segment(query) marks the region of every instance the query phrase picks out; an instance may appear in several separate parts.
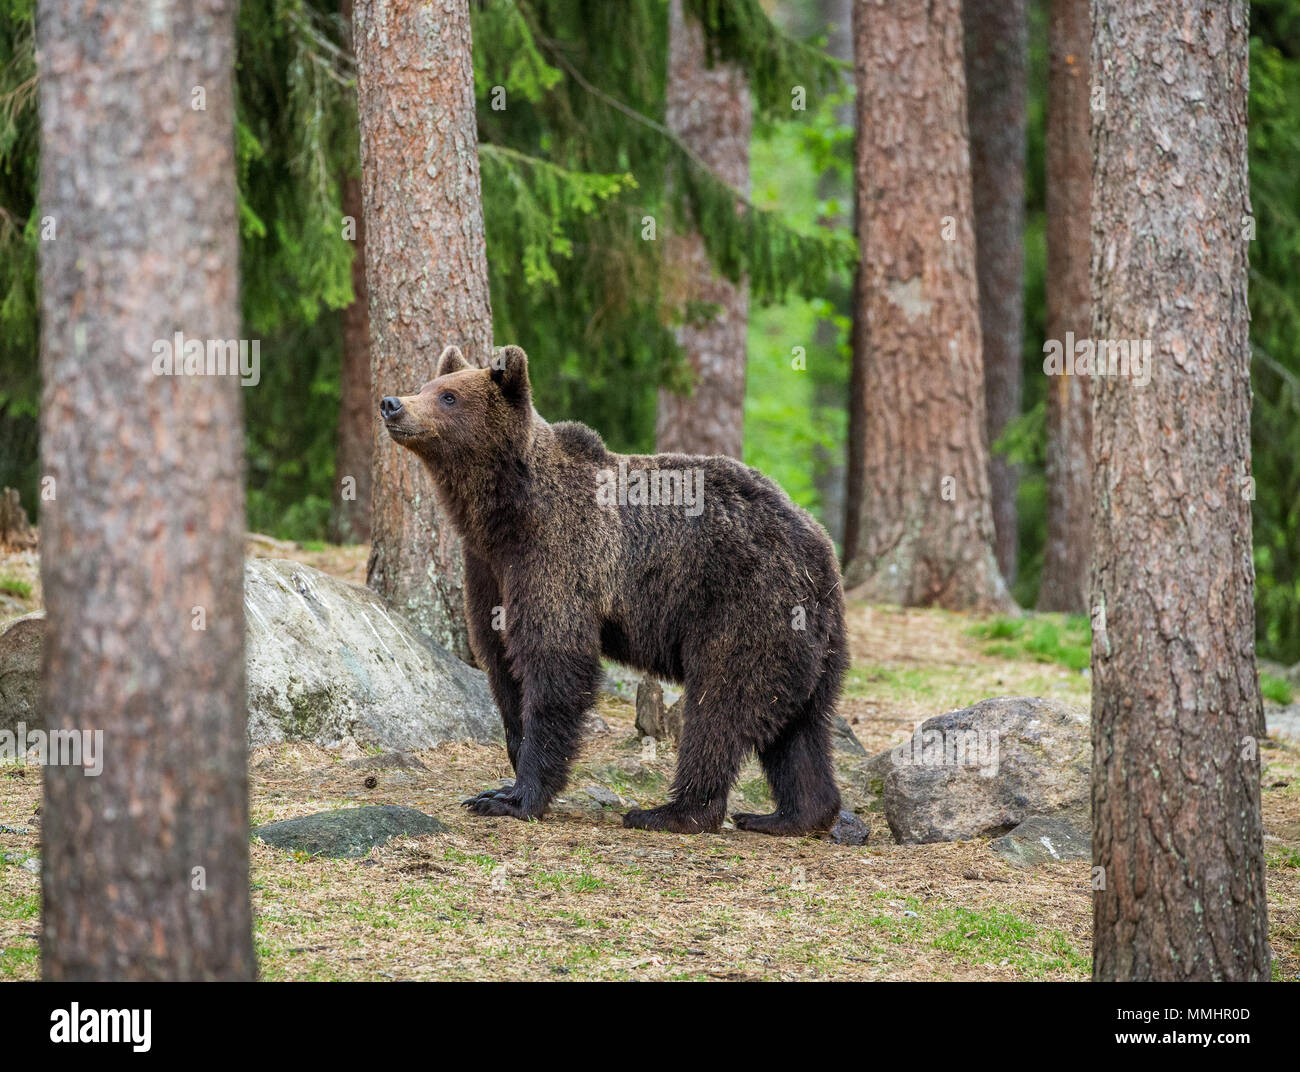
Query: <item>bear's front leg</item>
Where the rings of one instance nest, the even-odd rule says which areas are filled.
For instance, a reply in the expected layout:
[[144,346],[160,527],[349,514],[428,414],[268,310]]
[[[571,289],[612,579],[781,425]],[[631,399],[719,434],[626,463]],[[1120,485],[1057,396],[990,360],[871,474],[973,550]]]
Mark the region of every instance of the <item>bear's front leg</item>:
[[598,652],[595,644],[558,648],[551,644],[534,648],[520,641],[516,648],[515,633],[510,633],[511,663],[522,676],[523,710],[523,735],[519,749],[515,784],[508,789],[490,790],[463,802],[465,807],[476,815],[507,816],[523,819],[539,818],[567,782],[569,769],[581,738],[583,715],[595,701],[601,673]]
[[510,668],[505,644],[502,614],[504,608],[499,586],[488,564],[466,549],[463,556],[465,567],[465,599],[471,647],[480,666],[487,675],[491,692],[501,714],[509,759],[514,770],[518,771],[520,749],[523,737],[522,688]]

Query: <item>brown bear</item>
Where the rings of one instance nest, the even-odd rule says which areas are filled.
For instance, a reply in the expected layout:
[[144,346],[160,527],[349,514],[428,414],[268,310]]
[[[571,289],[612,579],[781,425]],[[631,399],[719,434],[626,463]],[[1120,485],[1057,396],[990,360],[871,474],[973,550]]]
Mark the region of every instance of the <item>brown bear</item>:
[[454,346],[442,353],[434,380],[409,397],[383,397],[380,411],[392,439],[419,455],[431,471],[440,501],[462,538],[470,640],[503,716],[508,754],[517,776],[512,788],[486,791],[464,803],[475,814],[537,819],[564,785],[602,678],[601,656],[684,686],[684,717],[675,779],[668,804],[626,814],[624,826],[687,833],[720,829],[729,790],[748,752],[756,750],[774,795],[774,813],[734,815],[736,827],[782,836],[827,830],[838,816],[840,801],[830,758],[830,726],[847,659],[841,581],[832,544],[822,528],[763,474],[728,457],[614,455],[595,432],[578,422],[547,423],[533,409],[526,354],[513,345],[496,352],[489,368],[472,368]]

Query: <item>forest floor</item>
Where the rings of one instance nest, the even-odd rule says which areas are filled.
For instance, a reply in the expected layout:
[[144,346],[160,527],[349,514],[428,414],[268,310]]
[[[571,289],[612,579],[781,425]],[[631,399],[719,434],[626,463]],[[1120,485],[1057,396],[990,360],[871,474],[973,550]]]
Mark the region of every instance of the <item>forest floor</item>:
[[[844,799],[872,828],[870,845],[852,848],[813,838],[774,838],[727,829],[716,835],[680,836],[622,829],[622,811],[663,801],[675,760],[668,746],[648,756],[635,736],[633,705],[602,694],[597,713],[609,729],[588,739],[567,791],[542,822],[472,818],[458,802],[512,774],[502,746],[453,744],[417,753],[428,771],[348,768],[346,750],[287,744],[256,749],[251,760],[251,809],[254,825],[364,803],[410,805],[446,823],[448,833],[394,840],[362,859],[328,859],[288,854],[251,839],[255,934],[261,977],[270,980],[399,979],[1085,979],[1089,976],[1091,909],[1088,862],[1063,862],[1022,870],[992,852],[986,840],[918,846],[895,846],[866,778],[862,757],[835,754]],[[1031,694],[1087,705],[1086,641],[1060,616],[1034,616],[1027,624],[946,613],[857,604],[848,608],[853,664],[839,709],[872,755],[903,740],[922,719],[994,695]],[[0,773],[0,979],[38,977],[40,777],[12,765]],[[1300,980],[1300,747],[1293,742],[1268,741],[1263,750],[1269,924],[1276,979]],[[364,549],[319,549],[287,553],[350,580],[363,580]],[[760,769],[752,760],[738,780],[729,811],[771,807]],[[0,619],[40,604],[35,588],[16,606],[0,607]],[[617,793],[619,806],[601,806],[587,787]],[[21,570],[21,563],[0,561],[0,580]]]

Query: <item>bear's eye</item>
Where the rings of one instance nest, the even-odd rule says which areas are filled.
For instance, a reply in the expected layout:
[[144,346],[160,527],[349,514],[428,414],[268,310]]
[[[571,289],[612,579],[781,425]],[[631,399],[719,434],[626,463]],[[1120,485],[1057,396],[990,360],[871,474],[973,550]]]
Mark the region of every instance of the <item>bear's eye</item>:
[[449,407],[455,404],[456,400],[454,393],[448,391],[441,394],[440,400],[443,405]]

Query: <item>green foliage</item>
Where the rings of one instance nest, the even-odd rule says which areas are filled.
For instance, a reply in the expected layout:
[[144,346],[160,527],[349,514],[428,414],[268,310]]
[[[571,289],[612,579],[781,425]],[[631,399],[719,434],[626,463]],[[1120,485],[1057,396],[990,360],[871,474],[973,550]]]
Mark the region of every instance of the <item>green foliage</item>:
[[1088,619],[1083,615],[1071,616],[1044,614],[1027,617],[996,617],[970,627],[967,634],[990,641],[985,650],[988,655],[1012,659],[1028,657],[1040,662],[1059,664],[1079,671],[1090,665],[1091,634]]
[[527,21],[514,0],[484,0],[473,14],[473,60],[476,98],[481,101],[489,99],[492,91],[499,87],[508,93],[502,104],[508,107],[510,100],[515,98],[535,104],[563,78],[561,72],[546,63],[534,40]]
[[795,88],[806,90],[806,104],[811,107],[825,94],[835,93],[851,67],[832,58],[820,47],[794,40],[777,30],[758,0],[684,0],[683,9],[688,17],[694,17],[705,30],[707,59],[710,63],[733,62],[745,70],[755,105],[764,116],[790,115],[794,99]]
[[1268,673],[1260,673],[1260,680],[1261,693],[1265,699],[1284,705],[1288,705],[1292,702],[1293,692],[1290,684],[1287,680]]
[[[660,281],[663,240],[671,229],[698,229],[719,272],[748,277],[755,302],[774,301],[791,292],[820,297],[854,259],[853,242],[806,219],[794,227],[778,212],[760,210],[720,182],[663,125],[667,47],[667,0],[483,0],[472,5],[475,74],[495,337],[524,345],[539,359],[538,406],[551,417],[584,419],[601,429],[616,450],[651,447],[657,388],[684,383],[671,325],[702,311],[672,306]],[[244,332],[262,343],[262,383],[246,392],[249,525],[282,537],[321,538],[332,490],[340,360],[338,310],[351,301],[351,257],[341,200],[344,179],[358,171],[355,74],[336,0],[269,0],[240,6],[236,31],[236,152]],[[36,506],[37,296],[35,202],[38,142],[31,0],[0,0],[0,348],[0,481],[17,486],[30,509]],[[841,71],[817,49],[781,34],[754,1],[695,3],[712,56],[744,66],[761,112],[789,114],[792,85],[806,85],[810,103],[839,86]],[[647,217],[657,224],[653,240],[644,237]]]
[[511,285],[532,288],[559,284],[556,258],[572,258],[575,246],[566,229],[578,225],[604,202],[637,185],[631,174],[609,175],[572,172],[537,157],[531,157],[503,146],[484,144],[479,149],[484,186],[494,191],[494,240],[509,235],[512,247],[506,249],[503,242],[494,241],[488,257],[495,263],[500,256],[499,277]]
[[1046,89],[1048,72],[1047,7],[1045,0],[1036,0],[1028,5],[1028,76],[1025,185],[1023,369],[1022,414],[1010,422],[992,448],[1020,465],[1020,481],[1017,498],[1018,542],[1017,576],[1011,594],[1021,606],[1033,606],[1037,597],[1046,533],[1046,378],[1042,375],[1043,346],[1046,336],[1046,262],[1045,159]]
[[[823,297],[812,300],[795,298],[778,305],[751,309],[749,322],[744,460],[775,479],[797,503],[830,524],[837,521],[828,514],[843,504],[823,501],[827,471],[843,464],[847,427],[851,273],[842,270],[829,282]],[[752,201],[781,214],[795,226],[811,227],[826,219],[840,215],[841,205],[820,195],[840,188],[846,177],[850,144],[843,137],[846,128],[834,115],[840,98],[825,98],[816,109],[798,120],[768,124],[751,149]]]
[[[656,393],[660,385],[681,388],[687,381],[671,327],[709,311],[673,304],[661,272],[664,241],[670,231],[698,230],[716,269],[733,279],[746,275],[754,303],[779,301],[790,293],[819,298],[855,258],[851,238],[752,204],[721,182],[664,126],[667,31],[665,0],[492,0],[473,11],[480,143],[495,338],[523,345],[547,373],[535,384],[538,408],[549,416],[580,419],[598,428],[614,450],[647,450],[653,446]],[[763,15],[763,22],[714,20],[705,32],[720,56],[739,57],[752,79],[768,69],[785,71],[807,49],[781,36]],[[770,41],[762,46],[753,35],[764,28]]]
[[21,578],[6,573],[0,575],[0,594],[16,596],[22,599],[26,599],[30,597],[32,590],[31,583]]
[[352,63],[341,45],[342,27],[335,4],[315,6],[305,0],[272,0],[265,4],[241,4],[237,32],[237,121],[236,138],[241,236],[241,280],[246,330],[253,334],[272,333],[293,324],[311,325],[324,309],[340,309],[352,301],[350,270],[354,244],[345,237],[341,192],[343,178],[359,169]]
[[0,486],[15,486],[29,512],[35,520],[37,503],[37,399],[39,394],[36,271],[39,222],[35,208],[39,135],[35,103],[36,81],[33,35],[33,0],[0,0]]
[[1300,659],[1300,295],[1294,283],[1300,276],[1300,5],[1288,0],[1258,0],[1252,6],[1252,21],[1249,138],[1252,207],[1257,235],[1250,247],[1250,303],[1252,322],[1254,408],[1252,433],[1253,475],[1257,494],[1253,503],[1258,647],[1261,655],[1289,663]]
[[341,187],[346,176],[359,170],[353,63],[341,43],[345,40],[337,3],[327,0],[271,0],[263,4],[241,4],[237,23],[236,144],[241,242],[241,293],[245,333],[261,340],[262,382],[245,392],[248,527],[281,538],[324,538],[331,501],[340,391],[341,342],[339,310],[353,300],[350,274],[354,245],[346,236]]

